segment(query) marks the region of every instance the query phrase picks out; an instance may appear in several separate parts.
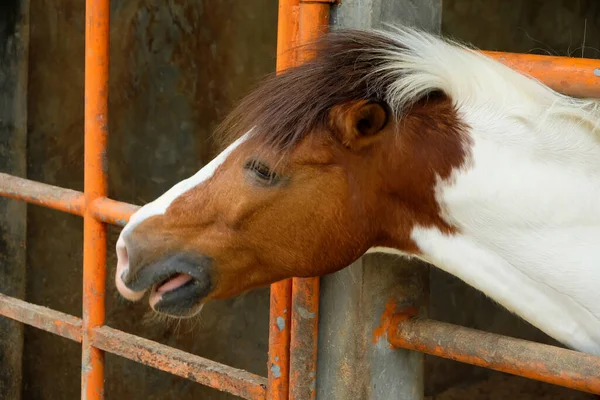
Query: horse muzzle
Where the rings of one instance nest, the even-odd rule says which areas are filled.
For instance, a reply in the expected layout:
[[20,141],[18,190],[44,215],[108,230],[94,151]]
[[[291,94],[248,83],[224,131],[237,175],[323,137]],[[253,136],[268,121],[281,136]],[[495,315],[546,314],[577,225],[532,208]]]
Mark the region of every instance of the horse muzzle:
[[192,316],[200,310],[202,300],[212,291],[212,284],[211,273],[213,262],[211,257],[183,252],[166,255],[145,265],[132,267],[129,262],[130,258],[123,242],[119,241],[117,245],[118,263],[115,279],[117,288],[121,295],[130,301],[139,301],[147,291],[150,291],[149,301],[150,305],[155,311],[177,317],[187,317]]

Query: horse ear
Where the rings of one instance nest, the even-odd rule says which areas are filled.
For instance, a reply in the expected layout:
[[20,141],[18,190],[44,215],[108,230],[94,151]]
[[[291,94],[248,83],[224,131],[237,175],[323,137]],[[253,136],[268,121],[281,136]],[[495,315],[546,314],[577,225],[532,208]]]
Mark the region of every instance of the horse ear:
[[373,140],[386,126],[389,118],[389,113],[387,107],[383,104],[366,100],[357,100],[345,104],[334,106],[331,110],[329,116],[329,123],[337,138],[341,141],[344,146],[352,148],[359,148]]

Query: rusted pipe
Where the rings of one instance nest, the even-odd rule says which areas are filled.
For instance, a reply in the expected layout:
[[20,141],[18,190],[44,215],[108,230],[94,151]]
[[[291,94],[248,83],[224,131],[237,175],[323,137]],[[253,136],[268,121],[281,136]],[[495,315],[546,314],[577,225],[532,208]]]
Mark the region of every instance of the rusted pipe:
[[142,364],[147,365],[172,374],[180,376],[210,387],[233,394],[242,398],[260,400],[265,399],[267,379],[262,377],[185,352],[150,340],[126,333],[103,325],[94,329],[90,338],[93,345],[108,352],[121,356]]
[[290,385],[289,396],[290,400],[316,399],[316,394],[318,335],[319,295],[320,278],[294,278],[292,289],[292,310],[290,356]]
[[73,214],[82,216],[85,208],[83,193],[46,184],[10,175],[4,173],[0,173],[0,196],[7,197],[50,208]]
[[96,200],[107,196],[107,156],[106,152],[108,119],[109,26],[109,0],[86,0],[85,70],[84,155],[84,194],[86,209],[84,215],[83,287],[83,309],[81,397],[86,400],[102,400],[104,396],[104,352],[93,345],[90,335],[93,329],[103,325],[105,320],[105,307],[106,255],[106,225],[96,219],[91,206]]
[[570,96],[600,98],[600,60],[579,58],[550,56],[488,51],[483,51],[484,54],[522,73],[538,80],[555,90]]
[[[267,379],[262,377],[237,369],[145,339],[104,326],[93,329],[91,333],[91,343],[95,347],[135,361],[194,381],[247,399],[265,399]],[[82,342],[82,320],[76,317],[11,297],[0,294],[0,315],[7,317],[77,342]]]
[[104,197],[95,200],[91,206],[91,212],[96,219],[103,222],[121,226],[125,226],[129,220],[131,215],[140,208],[139,206],[117,201]]
[[[290,365],[290,331],[292,279],[287,279],[270,285],[269,346],[268,355],[268,386],[267,399],[272,400],[288,400]],[[294,49],[298,41],[299,18],[299,0],[279,0],[277,42],[277,51],[276,70],[280,72],[296,64],[296,53]]]
[[[290,377],[289,400],[295,400],[316,399],[317,352],[318,348],[318,323],[320,278],[294,278],[292,285],[292,307],[291,330],[290,359]],[[299,41],[300,45],[311,41],[329,30],[330,9],[331,1],[300,0]],[[305,51],[297,55],[299,64],[313,55]]]
[[[0,173],[0,196],[11,198],[76,215],[83,216],[85,208],[85,203],[84,194],[78,191],[62,188],[2,173]],[[116,225],[125,226],[131,215],[141,207],[139,206],[117,201],[105,197],[101,197],[94,200],[90,207],[92,215],[100,221]]]
[[7,317],[20,322],[46,331],[80,343],[82,340],[81,330],[82,322],[79,318],[41,306],[32,304],[15,298],[0,294],[0,315]]
[[475,330],[446,323],[425,319],[410,318],[404,315],[393,316],[388,332],[388,340],[393,346],[408,349],[483,367],[595,394],[600,394],[600,358],[590,355],[552,346]]

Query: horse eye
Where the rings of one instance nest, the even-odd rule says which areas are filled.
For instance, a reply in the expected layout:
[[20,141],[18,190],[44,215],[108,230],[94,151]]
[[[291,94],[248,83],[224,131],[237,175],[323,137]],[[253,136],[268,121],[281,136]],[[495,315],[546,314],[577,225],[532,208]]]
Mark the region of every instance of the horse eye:
[[249,171],[253,173],[257,178],[264,182],[268,184],[272,184],[276,183],[278,179],[278,175],[270,169],[268,165],[260,161],[256,160],[251,161],[247,162],[244,168]]

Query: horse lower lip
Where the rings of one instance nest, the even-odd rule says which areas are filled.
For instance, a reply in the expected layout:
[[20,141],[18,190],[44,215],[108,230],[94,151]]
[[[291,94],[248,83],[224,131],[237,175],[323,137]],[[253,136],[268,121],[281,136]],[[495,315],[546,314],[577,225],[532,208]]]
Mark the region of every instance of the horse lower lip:
[[149,301],[152,308],[156,311],[176,317],[185,317],[193,315],[193,313],[199,311],[198,306],[200,303],[201,299],[205,297],[210,289],[210,281],[201,281],[194,279],[189,279],[186,283],[171,290],[163,292],[158,292],[155,288],[151,293]]

